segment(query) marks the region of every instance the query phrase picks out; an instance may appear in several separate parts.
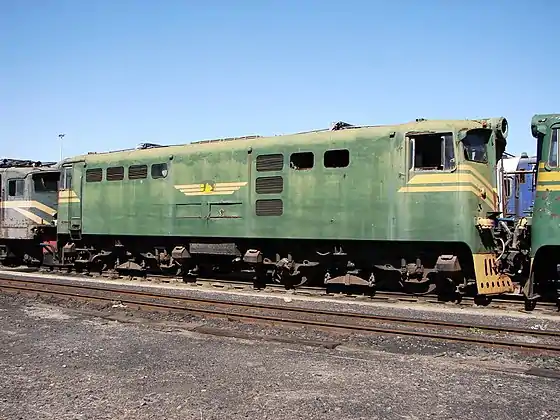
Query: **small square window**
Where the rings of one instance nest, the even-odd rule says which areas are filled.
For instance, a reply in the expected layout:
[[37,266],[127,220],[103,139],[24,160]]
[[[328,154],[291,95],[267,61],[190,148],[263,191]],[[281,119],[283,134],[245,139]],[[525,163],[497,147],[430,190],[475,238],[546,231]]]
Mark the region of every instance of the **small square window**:
[[304,170],[313,168],[314,164],[314,156],[312,152],[299,152],[291,154],[290,159],[290,168],[297,170]]
[[350,161],[349,151],[346,149],[341,149],[337,150],[329,150],[325,152],[324,157],[324,166],[327,168],[343,168],[349,166],[349,159]]
[[153,179],[164,178],[167,176],[168,172],[167,164],[166,163],[163,163],[159,164],[153,164],[151,167],[151,175]]

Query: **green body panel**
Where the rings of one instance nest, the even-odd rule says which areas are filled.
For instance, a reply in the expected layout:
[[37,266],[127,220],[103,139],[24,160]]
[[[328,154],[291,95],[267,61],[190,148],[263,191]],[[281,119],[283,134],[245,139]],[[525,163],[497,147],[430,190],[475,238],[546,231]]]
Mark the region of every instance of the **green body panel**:
[[533,135],[538,141],[537,185],[532,219],[531,234],[531,256],[534,257],[543,246],[560,246],[560,170],[558,162],[553,163],[550,154],[553,129],[560,129],[560,114],[541,114],[533,116],[531,124]]
[[[65,162],[85,161],[85,169],[103,168],[103,182],[76,182],[78,174],[82,173],[81,163],[75,165],[72,188],[80,198],[80,203],[59,204],[61,218],[69,208],[76,214],[81,213],[81,234],[86,235],[132,235],[194,237],[220,237],[361,240],[448,241],[466,243],[473,252],[484,252],[475,223],[477,217],[484,217],[496,209],[494,200],[496,148],[494,134],[488,144],[488,164],[466,162],[457,135],[460,130],[482,128],[485,121],[456,120],[452,121],[424,121],[391,126],[353,128],[336,131],[329,130],[264,138],[238,139],[148,149],[84,155]],[[411,132],[454,133],[454,163],[448,171],[423,171],[410,188],[414,172],[409,170],[411,149],[405,135]],[[128,180],[126,173],[123,181],[106,181],[106,169],[111,166],[168,163],[168,176],[151,180],[149,168],[147,179]],[[341,168],[324,168],[323,159],[325,151],[333,149],[348,149],[350,158],[349,166]],[[284,154],[283,171],[257,172],[256,161],[258,155]],[[257,216],[255,212],[256,199],[282,199],[283,211],[281,216]],[[282,175],[283,187],[282,193],[256,194],[256,178]],[[300,152],[314,152],[314,167],[308,170],[295,170],[290,167],[290,154]],[[196,184],[215,183],[214,190],[237,189],[228,195],[196,194]],[[480,196],[479,185],[486,185],[486,200]],[[60,224],[59,233],[68,233],[67,226]]]

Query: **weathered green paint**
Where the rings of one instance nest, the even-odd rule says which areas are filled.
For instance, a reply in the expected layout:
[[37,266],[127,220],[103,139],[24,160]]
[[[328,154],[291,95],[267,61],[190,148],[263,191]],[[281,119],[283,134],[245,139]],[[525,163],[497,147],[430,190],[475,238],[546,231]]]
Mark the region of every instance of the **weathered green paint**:
[[537,187],[533,211],[531,231],[531,256],[535,257],[541,248],[547,246],[560,246],[560,168],[558,163],[551,162],[551,144],[553,129],[560,129],[560,114],[539,114],[532,118],[531,126],[533,135],[538,140],[537,151],[538,158]]
[[[496,140],[494,133],[487,147],[489,164],[467,162],[458,139],[461,130],[475,129],[494,122],[487,120],[444,120],[415,122],[398,125],[354,128],[337,131],[329,130],[264,138],[239,139],[150,149],[91,154],[69,159],[66,163],[84,161],[85,169],[104,168],[103,182],[74,182],[73,189],[81,199],[80,203],[60,204],[60,218],[68,217],[68,205],[77,215],[81,204],[81,226],[83,235],[142,235],[286,238],[302,238],[380,240],[454,241],[467,243],[474,253],[485,251],[475,227],[475,220],[493,210],[492,199],[483,200],[476,192],[477,186],[464,181],[461,177],[465,172],[463,165],[468,163],[491,189],[485,192],[492,198],[495,185]],[[414,175],[408,168],[410,149],[405,137],[410,132],[454,133],[455,166],[449,171],[421,172],[448,175],[439,182],[424,184],[424,192],[401,192]],[[167,163],[170,171],[165,179],[150,179],[150,170],[146,180],[105,181],[106,167]],[[208,182],[221,183],[248,182],[231,195],[213,195],[187,196],[174,186]],[[281,194],[255,194],[255,181],[258,176],[284,176],[284,188]],[[276,172],[256,172],[257,155],[284,153],[284,170]],[[255,216],[255,200],[281,198],[284,204],[283,216]],[[344,168],[324,168],[322,155],[330,149],[349,149],[350,165]],[[309,150],[315,154],[314,168],[298,171],[289,167],[290,153]],[[74,169],[75,179],[82,173],[81,162]],[[457,191],[459,180],[466,189],[470,184],[471,191]],[[59,233],[67,233],[67,228],[60,224]],[[447,185],[448,192],[433,191]]]

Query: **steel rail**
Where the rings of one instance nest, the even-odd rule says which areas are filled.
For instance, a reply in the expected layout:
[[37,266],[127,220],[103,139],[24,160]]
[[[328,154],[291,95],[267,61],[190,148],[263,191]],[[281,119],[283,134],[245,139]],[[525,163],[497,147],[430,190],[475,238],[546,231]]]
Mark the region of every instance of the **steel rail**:
[[[194,302],[209,305],[219,304],[227,306],[244,307],[289,312],[302,312],[314,315],[331,315],[341,318],[348,317],[352,318],[359,317],[368,320],[402,322],[411,322],[417,324],[442,326],[446,327],[468,329],[477,327],[472,325],[435,321],[428,321],[405,318],[365,316],[359,314],[286,307],[279,307],[272,305],[257,305],[182,297],[125,290],[117,290],[110,288],[104,288],[24,280],[7,280],[10,284],[6,284],[6,280],[0,278],[0,289],[8,289],[26,292],[42,293],[54,296],[66,296],[74,298],[107,301],[117,301],[131,305],[161,309],[178,310],[183,312],[225,316],[231,318],[256,320],[280,323],[295,324],[326,328],[409,336],[441,340],[465,342],[479,344],[521,348],[545,351],[560,352],[560,346],[556,345],[522,342],[480,337],[462,336],[429,332],[336,322],[318,321],[316,320],[247,313],[237,313],[223,310],[187,307],[176,303]],[[533,331],[516,328],[513,332],[520,333],[527,335],[548,336],[559,336],[559,331]],[[82,291],[103,291],[103,296],[92,296]],[[489,327],[500,332],[512,332],[495,326],[481,326]],[[147,302],[137,297],[156,299],[156,302]],[[58,288],[69,289],[70,291],[52,290]],[[167,300],[176,301],[175,303],[164,302]]]
[[547,336],[560,338],[560,330],[529,330],[522,328],[497,326],[482,324],[466,324],[440,320],[430,320],[384,315],[365,314],[361,313],[309,308],[294,306],[284,306],[271,304],[228,301],[200,297],[184,296],[160,292],[118,289],[112,284],[104,283],[100,286],[96,285],[73,284],[63,283],[42,279],[0,279],[0,288],[4,281],[28,282],[38,284],[75,288],[105,292],[125,293],[131,295],[142,296],[150,298],[169,298],[178,300],[185,303],[190,302],[206,304],[210,304],[249,309],[261,309],[277,311],[285,311],[310,315],[343,317],[356,319],[420,325],[424,326],[428,325],[438,327],[459,328],[463,329],[467,328],[517,334],[529,334],[537,336]]
[[[454,300],[440,301],[438,294],[416,294],[408,292],[388,291],[376,291],[370,295],[350,293],[329,293],[324,287],[316,286],[302,286],[294,290],[295,294],[317,296],[323,298],[336,298],[342,295],[348,298],[365,298],[375,301],[389,301],[393,300],[400,301],[438,304],[455,302],[456,306],[463,306],[467,307],[476,302],[476,297],[470,296],[462,296],[460,301],[456,302]],[[180,277],[152,274],[143,278],[149,281],[178,282],[190,286],[201,286],[204,284],[208,284],[227,287],[231,287],[237,289],[250,287],[254,285],[249,281],[226,279],[198,278],[192,282],[183,282]],[[520,300],[520,296],[515,296],[499,295],[501,296],[491,296],[490,303],[483,306],[499,309],[505,309],[504,305],[510,307],[524,306],[524,301]],[[262,290],[267,289],[274,293],[282,294],[278,292],[286,291],[285,287],[279,284],[272,283],[263,285]],[[60,270],[56,270],[48,273],[55,273],[68,279],[84,279],[79,274],[69,273]],[[544,301],[538,303],[538,309],[553,308],[558,308],[558,304],[554,302]],[[28,271],[16,269],[12,272],[41,275],[45,273],[36,268],[33,272]],[[105,279],[108,277],[101,275],[93,278]],[[125,278],[128,276],[120,275],[119,278]]]

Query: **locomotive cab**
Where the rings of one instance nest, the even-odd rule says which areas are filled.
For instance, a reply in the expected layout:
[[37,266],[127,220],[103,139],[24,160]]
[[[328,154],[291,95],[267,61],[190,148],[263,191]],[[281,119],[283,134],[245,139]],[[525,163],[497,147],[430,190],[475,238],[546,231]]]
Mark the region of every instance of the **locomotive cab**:
[[59,171],[52,168],[53,163],[45,163],[20,160],[4,160],[0,166],[0,262],[7,265],[13,265],[35,263],[41,260],[41,248],[37,245],[47,237],[56,240],[56,229],[53,222],[56,212]]
[[532,120],[531,127],[532,135],[537,139],[537,161],[536,190],[531,227],[531,263],[530,276],[524,289],[524,293],[528,301],[534,302],[541,297],[554,298],[560,303],[560,260],[558,256],[560,251],[560,225],[558,221],[560,216],[560,170],[559,153],[560,131],[560,114],[547,114],[545,115],[535,115]]

